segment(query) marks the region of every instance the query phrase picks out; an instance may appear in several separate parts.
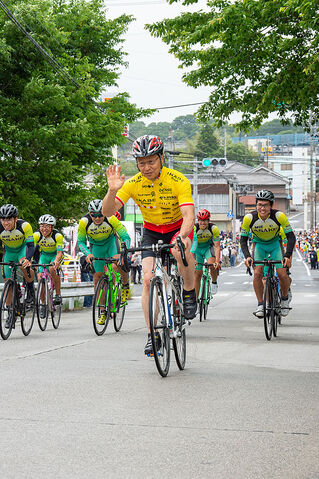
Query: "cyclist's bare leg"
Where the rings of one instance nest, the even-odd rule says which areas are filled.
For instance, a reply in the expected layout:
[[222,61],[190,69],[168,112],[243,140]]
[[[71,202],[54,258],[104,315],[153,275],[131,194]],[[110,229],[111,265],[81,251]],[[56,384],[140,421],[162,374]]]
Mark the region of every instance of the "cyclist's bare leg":
[[150,282],[153,276],[154,276],[152,271],[154,263],[154,257],[147,257],[142,259],[143,279],[142,303],[142,307],[146,324],[147,325],[148,333],[150,333],[149,318],[149,298],[150,286]]
[[218,270],[215,265],[216,263],[216,258],[214,257],[210,257],[207,262],[212,265],[209,269],[210,269],[210,272],[212,280],[215,284],[217,282],[218,272]]
[[[113,264],[113,270],[118,273],[120,274],[122,281],[123,285],[127,285],[129,281],[129,273],[124,271],[123,270],[119,265],[115,264]],[[120,255],[118,254],[116,255],[114,255],[113,258],[118,259],[120,259]]]
[[49,267],[49,271],[52,277],[52,279],[57,296],[61,294],[61,280],[59,274],[58,275],[56,271],[53,266]]
[[288,296],[288,292],[291,282],[290,278],[289,277],[285,268],[278,268],[277,271],[280,283],[281,293],[283,297],[287,297]]
[[257,265],[254,270],[254,274],[253,285],[258,302],[259,303],[263,302],[264,283],[263,280],[263,266]]
[[195,265],[195,259],[193,253],[190,252],[191,246],[192,245],[191,240],[187,237],[187,242],[185,250],[185,256],[189,266],[185,267],[182,261],[181,255],[179,250],[177,246],[176,246],[170,251],[176,260],[177,264],[178,270],[182,277],[184,282],[184,288],[186,291],[190,291],[194,289]]
[[196,297],[198,298],[199,291],[200,287],[200,283],[203,272],[204,271],[196,270],[195,271],[195,285]]

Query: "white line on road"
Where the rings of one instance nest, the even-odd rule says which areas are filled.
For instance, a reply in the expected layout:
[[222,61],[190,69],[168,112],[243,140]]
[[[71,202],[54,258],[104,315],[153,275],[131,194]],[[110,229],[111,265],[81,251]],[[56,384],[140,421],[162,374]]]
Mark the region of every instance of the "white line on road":
[[[309,268],[307,264],[303,261],[302,261],[306,269],[308,277],[309,276],[311,276]],[[302,260],[301,254],[300,253],[298,249],[296,249],[298,255],[301,260]]]
[[235,283],[236,282],[223,282],[224,285],[231,285]]

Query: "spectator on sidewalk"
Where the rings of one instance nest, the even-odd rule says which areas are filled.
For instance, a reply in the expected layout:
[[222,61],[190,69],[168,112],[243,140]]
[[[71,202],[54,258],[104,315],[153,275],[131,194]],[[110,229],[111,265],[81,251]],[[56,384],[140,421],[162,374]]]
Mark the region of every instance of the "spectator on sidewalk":
[[[141,271],[142,267],[141,266],[141,252],[137,252],[132,255],[131,262],[131,281],[135,284],[139,283],[140,285],[141,283]],[[136,276],[138,276],[138,281],[135,280],[137,280]]]
[[311,269],[317,269],[317,252],[315,250],[314,246],[313,246],[310,252],[310,257]]
[[[91,265],[89,265],[86,261],[86,256],[82,254],[80,257],[80,264],[81,278],[81,282],[89,282],[93,281],[93,275],[91,271]],[[87,307],[88,308],[92,306],[92,303],[93,295],[88,295],[84,297],[83,307]]]

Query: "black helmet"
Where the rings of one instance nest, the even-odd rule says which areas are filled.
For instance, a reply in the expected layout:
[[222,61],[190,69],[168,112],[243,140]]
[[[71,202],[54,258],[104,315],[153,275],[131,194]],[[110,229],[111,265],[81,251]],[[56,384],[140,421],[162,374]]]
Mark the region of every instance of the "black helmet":
[[275,200],[274,195],[271,191],[267,190],[261,190],[257,192],[256,197],[256,201],[261,200],[270,201],[271,205],[273,204],[274,200]]
[[17,208],[14,205],[10,204],[5,204],[0,207],[0,218],[7,218],[18,217],[18,212]]
[[132,153],[135,158],[141,158],[151,156],[155,154],[159,154],[159,155],[163,153],[164,145],[160,138],[154,135],[145,135],[136,139],[133,144],[132,149]]

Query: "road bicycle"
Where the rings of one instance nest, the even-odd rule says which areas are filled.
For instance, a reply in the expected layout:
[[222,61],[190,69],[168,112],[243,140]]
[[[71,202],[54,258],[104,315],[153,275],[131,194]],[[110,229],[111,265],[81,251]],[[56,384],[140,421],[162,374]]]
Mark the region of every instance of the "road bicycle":
[[[153,271],[154,276],[151,280],[149,298],[149,318],[151,337],[153,350],[156,354],[153,354],[158,372],[163,377],[167,376],[170,366],[170,360],[171,342],[173,347],[177,365],[180,370],[185,369],[186,357],[186,333],[185,326],[192,323],[184,318],[182,293],[183,291],[183,280],[177,269],[176,263],[170,254],[168,250],[175,246],[171,244],[165,244],[161,241],[157,242],[159,243],[148,246],[127,249],[124,245],[122,248],[121,256],[124,271],[128,269],[127,260],[127,253],[139,251],[151,251],[155,252]],[[184,246],[180,238],[177,238],[177,244],[181,252],[183,264],[188,267],[185,255]]]
[[213,297],[212,291],[211,280],[209,269],[213,265],[206,263],[197,263],[205,268],[204,269],[201,279],[199,292],[198,296],[200,321],[207,320],[207,313],[209,304]]
[[277,337],[277,325],[281,323],[281,305],[280,288],[278,287],[279,281],[278,277],[275,273],[275,264],[282,264],[282,261],[276,261],[268,259],[261,261],[254,261],[254,265],[262,265],[268,268],[267,276],[264,279],[265,282],[264,287],[263,306],[264,326],[265,335],[267,340],[271,340],[272,336]]
[[[118,259],[110,258],[94,258],[94,261],[104,261],[106,267],[102,275],[97,284],[93,298],[93,307],[92,311],[93,315],[93,325],[95,333],[99,336],[103,335],[107,328],[110,318],[113,318],[113,324],[115,332],[119,332],[122,327],[124,319],[127,302],[122,303],[121,298],[123,286],[120,274],[114,271],[112,267],[112,263],[118,263]],[[105,321],[102,325],[97,324],[102,312],[106,315]]]
[[[49,316],[51,316],[52,324],[55,329],[59,328],[60,323],[62,308],[62,304],[55,304],[54,299],[54,293],[55,289],[52,277],[49,272],[48,268],[54,264],[34,264],[33,267],[42,267],[43,269],[41,278],[38,283],[36,303],[36,309],[38,324],[41,331],[45,331],[47,327],[48,321]],[[56,271],[59,273],[60,270]]]
[[15,326],[17,320],[20,319],[21,327],[22,331],[25,336],[29,335],[33,327],[35,312],[34,300],[32,303],[27,302],[27,292],[28,292],[25,278],[20,282],[17,276],[19,267],[21,267],[21,263],[9,262],[0,262],[1,265],[6,265],[11,267],[11,277],[5,282],[0,301],[0,331],[1,337],[5,340],[7,340]]

